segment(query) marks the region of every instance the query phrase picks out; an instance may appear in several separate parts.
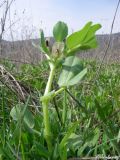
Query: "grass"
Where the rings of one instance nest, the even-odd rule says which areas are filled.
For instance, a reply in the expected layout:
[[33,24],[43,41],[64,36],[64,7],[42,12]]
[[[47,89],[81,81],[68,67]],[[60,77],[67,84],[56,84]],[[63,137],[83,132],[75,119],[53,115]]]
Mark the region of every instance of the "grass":
[[[94,157],[98,155],[105,156],[120,156],[120,95],[120,65],[118,64],[103,65],[100,74],[95,82],[94,80],[98,66],[98,62],[92,61],[85,61],[81,62],[89,69],[87,75],[81,83],[73,87],[69,87],[69,89],[60,94],[51,101],[50,106],[50,119],[52,131],[54,135],[54,141],[53,145],[54,151],[51,158],[46,146],[47,145],[43,135],[44,131],[43,122],[43,118],[41,104],[39,100],[41,95],[43,95],[47,80],[48,76],[48,65],[45,61],[36,66],[28,65],[23,65],[19,71],[16,70],[15,66],[10,63],[4,63],[6,67],[16,78],[23,86],[25,86],[29,93],[30,97],[27,99],[25,104],[19,101],[19,97],[18,97],[7,88],[4,84],[0,83],[0,160],[13,160],[18,159],[27,160],[32,159],[37,160],[41,159],[42,160],[52,159],[56,160],[59,159],[59,154],[67,154],[67,158],[80,157]],[[24,108],[15,112],[20,112],[18,119],[12,118],[10,114],[11,109],[16,106],[20,106],[17,108]],[[56,73],[53,85],[57,89],[58,74]],[[59,151],[59,149],[62,145],[64,141],[66,144],[63,149]],[[28,118],[25,119],[26,110],[29,110]],[[36,105],[31,105],[31,103],[33,96]],[[36,110],[37,106],[39,110],[39,114]],[[34,125],[34,127],[30,126]],[[68,151],[65,153],[64,151]],[[59,153],[60,151],[63,153]]]

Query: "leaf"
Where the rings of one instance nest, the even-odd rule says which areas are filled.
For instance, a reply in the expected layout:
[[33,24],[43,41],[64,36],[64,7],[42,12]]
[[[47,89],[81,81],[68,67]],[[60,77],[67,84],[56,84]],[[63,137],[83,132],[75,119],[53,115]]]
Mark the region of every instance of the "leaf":
[[[28,127],[33,128],[34,126],[34,119],[32,114],[28,109],[27,107],[25,110],[25,106],[21,105],[16,105],[18,106],[13,107],[10,113],[10,114],[13,119],[13,120],[18,121],[22,118],[22,114],[23,116],[23,122],[27,124]],[[24,110],[24,114],[23,112]]]
[[98,30],[102,27],[101,26],[100,24],[96,24],[92,26],[92,22],[88,22],[80,31],[76,32],[75,32],[68,37],[66,41],[67,50],[67,54],[75,53],[76,51],[88,49],[95,48],[97,47],[97,42],[95,34],[97,30]]
[[17,121],[19,119],[20,113],[20,107],[15,106],[15,107],[12,108],[10,114],[13,119],[13,120]]
[[96,128],[94,131],[94,135],[92,140],[91,143],[94,147],[98,142],[100,136],[100,132],[99,128]]
[[58,82],[59,86],[71,86],[76,84],[84,77],[87,72],[87,71],[86,67],[85,69],[83,69],[83,65],[81,63],[80,59],[78,57],[74,56],[71,56],[66,58],[64,63],[63,64],[63,69],[60,75]]
[[77,155],[78,153],[78,157],[79,156],[86,150],[88,156],[91,152],[91,148],[96,147],[98,145],[98,141],[100,136],[100,132],[99,128],[95,128],[95,130],[88,132],[90,133],[86,135],[88,136],[85,136],[83,143],[81,147],[79,147],[78,151]]
[[117,138],[116,140],[115,134],[113,128],[112,129],[110,125],[112,124],[109,124],[109,126],[105,125],[103,125],[103,128],[106,134],[106,135],[108,138],[111,144],[118,153],[120,156],[120,147],[118,143],[117,142]]
[[34,152],[38,152],[37,153],[40,157],[44,157],[48,159],[50,156],[49,152],[47,150],[44,146],[45,145],[43,145],[39,143],[35,142]]
[[105,110],[103,110],[98,100],[95,98],[95,101],[94,99],[96,106],[98,116],[100,119],[101,120],[104,122],[105,120]]
[[120,128],[118,134],[117,139],[118,144],[120,140]]
[[44,36],[44,34],[43,30],[40,30],[40,48],[41,52],[46,53],[44,54],[49,54],[49,49],[47,48]]
[[79,123],[79,121],[72,123],[70,127],[69,126],[68,130],[62,140],[60,144],[60,148],[64,148],[64,147],[67,143],[68,140],[71,135],[72,133],[73,135],[73,131],[74,132],[76,128]]
[[93,22],[88,22],[84,27],[83,29],[77,32],[75,32],[68,37],[66,41],[67,47],[70,48],[68,49],[73,48],[79,44],[81,44],[81,43],[84,39],[84,38],[86,35],[88,31],[89,30],[92,23]]
[[26,111],[24,117],[24,121],[27,125],[29,128],[34,128],[34,124],[35,126],[34,122],[34,118],[32,114],[29,110],[30,109],[26,109]]
[[81,135],[78,135],[74,133],[72,134],[71,135],[68,140],[68,144],[67,145],[69,148],[74,147],[75,150],[79,148],[81,147],[79,146],[81,146],[83,142],[82,137]]
[[74,85],[80,82],[81,79],[85,76],[87,72],[87,68],[84,69],[78,74],[72,78],[69,82],[69,86],[72,85]]
[[67,25],[63,22],[59,21],[60,22],[56,22],[58,23],[54,26],[53,31],[53,35],[55,39],[57,42],[61,42],[67,37],[68,33],[68,29]]
[[69,126],[68,130],[62,140],[59,145],[59,151],[61,159],[65,159],[66,160],[67,158],[67,144],[70,137],[76,129],[77,125],[81,122],[78,121],[73,123],[72,123],[70,127]]
[[59,148],[60,159],[62,160],[64,160],[62,159],[67,160],[67,146],[62,147],[64,148]]

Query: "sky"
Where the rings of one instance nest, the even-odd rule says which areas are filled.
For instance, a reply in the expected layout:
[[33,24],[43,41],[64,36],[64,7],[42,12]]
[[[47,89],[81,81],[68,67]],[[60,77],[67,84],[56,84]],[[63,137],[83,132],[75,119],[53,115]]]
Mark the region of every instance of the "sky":
[[[71,33],[78,30],[82,27],[89,21],[93,21],[93,23],[100,23],[102,26],[101,30],[98,32],[99,34],[108,33],[110,32],[111,25],[115,11],[118,0],[15,0],[15,1],[12,5],[10,12],[11,23],[15,23],[12,27],[13,34],[16,39],[19,39],[23,37],[28,34],[29,35],[34,38],[39,37],[39,30],[41,27],[44,31],[46,36],[51,36],[52,34],[52,29],[54,25],[57,21],[63,21],[68,24],[69,28],[69,33]],[[114,27],[113,32],[120,32],[120,8],[119,10],[116,19]],[[9,24],[6,25],[9,26]],[[9,37],[9,32],[8,35]]]

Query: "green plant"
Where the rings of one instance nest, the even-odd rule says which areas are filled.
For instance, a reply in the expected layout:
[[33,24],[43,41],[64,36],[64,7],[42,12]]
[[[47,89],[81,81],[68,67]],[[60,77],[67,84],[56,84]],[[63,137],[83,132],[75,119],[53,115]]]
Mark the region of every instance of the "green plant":
[[[81,64],[83,64],[83,66],[87,66],[87,72],[86,76],[82,82],[78,84],[73,86],[69,86],[67,89],[60,93],[55,97],[56,104],[60,115],[60,120],[58,119],[58,115],[55,108],[54,102],[54,98],[50,101],[49,106],[49,115],[52,133],[54,137],[52,140],[53,147],[53,151],[51,155],[48,150],[46,142],[44,138],[43,114],[42,111],[41,104],[39,104],[39,112],[34,112],[34,105],[31,109],[31,103],[28,98],[25,104],[18,102],[18,98],[4,85],[0,85],[0,153],[1,159],[9,159],[14,160],[19,159],[28,160],[26,159],[45,160],[52,159],[56,160],[59,159],[73,158],[90,157],[103,156],[107,157],[108,155],[112,157],[119,156],[120,133],[119,128],[120,118],[119,114],[120,90],[119,91],[120,83],[120,73],[119,75],[120,65],[118,64],[108,64],[107,66],[103,63],[102,69],[99,76],[95,84],[91,83],[95,76],[96,71],[99,65],[99,62],[87,60],[81,60]],[[22,66],[18,73],[15,72],[15,70],[9,70],[20,82],[26,86],[35,92],[31,92],[31,96],[34,96],[39,101],[39,95],[42,95],[44,93],[45,83],[47,82],[48,72],[48,65],[45,61],[36,66],[26,65]],[[58,86],[55,85],[58,80],[59,71],[62,69],[60,67],[55,74],[53,82],[53,88],[57,90]],[[12,112],[14,111],[18,117],[17,119],[13,116],[13,121],[11,118]],[[32,115],[26,112],[32,111]],[[12,107],[13,108],[10,115],[9,114]],[[38,89],[40,94],[37,94]]]
[[[55,41],[52,47],[52,50],[48,43],[47,45],[46,43],[42,29],[40,32],[40,49],[45,55],[48,61],[50,68],[50,73],[44,94],[40,99],[42,102],[43,111],[44,127],[44,136],[46,140],[49,152],[52,153],[53,151],[53,139],[54,135],[52,133],[50,121],[49,108],[49,104],[52,99],[59,94],[65,90],[69,87],[74,85],[80,82],[81,79],[85,76],[87,72],[86,68],[84,69],[79,59],[75,55],[77,51],[89,49],[97,47],[97,43],[95,34],[97,30],[101,28],[101,25],[99,24],[92,25],[92,22],[88,22],[81,30],[72,34],[67,37],[68,33],[68,29],[67,25],[63,22],[59,22],[54,26],[53,30],[53,34]],[[58,81],[59,89],[57,90],[51,90],[53,80],[55,73],[55,71],[59,68],[61,69],[61,73]],[[66,141],[62,140],[61,144],[60,145],[63,150],[66,145]],[[71,134],[73,131],[73,129],[71,133],[71,131],[69,132],[69,136],[67,136],[67,140]],[[64,159],[66,159],[65,157],[64,155]]]

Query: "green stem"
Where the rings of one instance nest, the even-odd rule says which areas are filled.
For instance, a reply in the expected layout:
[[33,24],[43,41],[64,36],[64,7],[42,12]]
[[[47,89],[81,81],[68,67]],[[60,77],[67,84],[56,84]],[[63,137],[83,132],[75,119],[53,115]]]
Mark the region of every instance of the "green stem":
[[53,79],[55,71],[55,67],[54,64],[51,64],[50,67],[51,69],[48,81],[46,87],[44,95],[48,94],[50,92]]
[[55,92],[55,93],[54,97],[60,93],[65,90],[65,87],[63,87],[61,88]]
[[[52,151],[52,136],[50,123],[49,116],[49,111],[48,109],[49,101],[44,101],[42,102],[43,108],[43,116],[44,120],[43,118],[44,124],[44,134],[48,147],[48,149],[51,153]],[[50,64],[50,68],[51,68],[50,74],[48,80],[45,91],[44,96],[50,92],[51,91],[51,87],[55,71],[55,66],[52,64]]]
[[67,97],[66,90],[64,90],[64,94],[63,107],[62,117],[63,125],[65,125],[65,123],[67,115]]
[[22,158],[22,160],[25,160],[25,155],[23,142],[22,141],[21,146]]
[[52,141],[52,135],[51,130],[49,117],[48,102],[44,102],[42,103],[43,107],[43,114],[44,128],[44,136],[46,140],[48,147],[48,149],[51,153],[52,148],[52,144],[51,139]]

